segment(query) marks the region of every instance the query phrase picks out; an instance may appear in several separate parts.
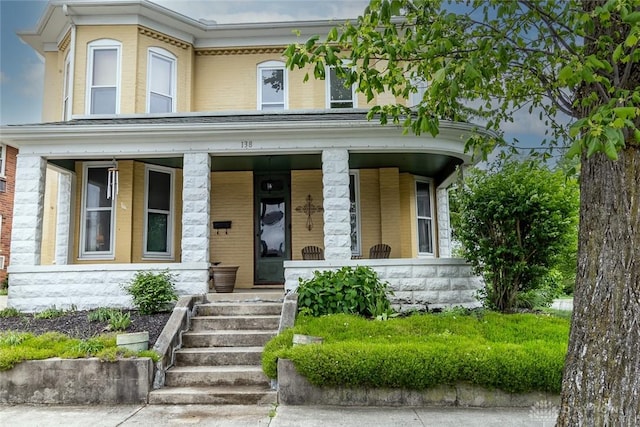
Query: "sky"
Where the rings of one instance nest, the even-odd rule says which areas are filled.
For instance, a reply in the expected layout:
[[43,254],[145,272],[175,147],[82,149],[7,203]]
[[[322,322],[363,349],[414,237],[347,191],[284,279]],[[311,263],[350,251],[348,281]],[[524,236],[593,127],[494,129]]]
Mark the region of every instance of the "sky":
[[[42,58],[29,46],[24,43],[17,37],[16,32],[35,29],[47,3],[45,0],[0,0],[0,124],[38,123],[41,119],[41,114],[44,68]],[[155,0],[156,3],[197,20],[201,18],[223,23],[257,22],[299,20],[328,19],[342,20],[359,16],[368,4],[368,0]],[[544,128],[538,121],[523,111],[516,114],[514,123],[506,124],[504,129],[507,139],[518,138],[523,146],[536,146],[544,137]]]

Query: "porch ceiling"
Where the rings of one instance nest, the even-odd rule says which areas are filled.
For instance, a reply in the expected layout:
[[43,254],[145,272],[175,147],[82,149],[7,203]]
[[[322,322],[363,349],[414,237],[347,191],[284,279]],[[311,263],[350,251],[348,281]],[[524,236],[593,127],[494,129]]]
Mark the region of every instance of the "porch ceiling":
[[[440,154],[418,153],[349,153],[349,168],[356,169],[397,167],[401,172],[434,178],[438,183],[452,173],[458,165],[462,164],[462,160],[454,157]],[[272,172],[293,170],[322,169],[321,154],[292,154],[287,155],[231,156],[225,156],[213,155],[211,162],[211,171],[237,171]],[[176,168],[182,168],[183,157],[172,157],[170,158],[146,158],[138,160],[151,164]],[[73,170],[75,160],[52,159],[50,162],[66,169]]]

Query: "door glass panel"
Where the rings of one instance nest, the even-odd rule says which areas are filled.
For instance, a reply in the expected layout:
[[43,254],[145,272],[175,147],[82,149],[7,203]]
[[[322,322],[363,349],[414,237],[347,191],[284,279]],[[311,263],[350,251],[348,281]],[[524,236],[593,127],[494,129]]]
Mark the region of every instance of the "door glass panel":
[[286,253],[285,222],[285,202],[283,197],[275,198],[262,198],[260,202],[260,232],[261,246],[260,255],[262,258],[271,257],[284,257]]

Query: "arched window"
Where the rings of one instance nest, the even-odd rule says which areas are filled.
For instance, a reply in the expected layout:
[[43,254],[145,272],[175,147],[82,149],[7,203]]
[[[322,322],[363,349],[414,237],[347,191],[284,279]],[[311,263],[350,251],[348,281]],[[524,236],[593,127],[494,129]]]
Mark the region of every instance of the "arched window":
[[257,77],[258,75],[258,99],[257,106],[258,110],[283,110],[288,109],[287,76],[285,64],[279,61],[269,61],[258,64]]
[[148,49],[147,82],[147,113],[170,113],[176,111],[176,66],[177,58],[169,52],[160,48],[153,47]]
[[119,113],[120,101],[120,79],[121,43],[115,40],[105,39],[101,39],[90,43],[88,46],[88,56],[86,112],[88,114],[115,114]]

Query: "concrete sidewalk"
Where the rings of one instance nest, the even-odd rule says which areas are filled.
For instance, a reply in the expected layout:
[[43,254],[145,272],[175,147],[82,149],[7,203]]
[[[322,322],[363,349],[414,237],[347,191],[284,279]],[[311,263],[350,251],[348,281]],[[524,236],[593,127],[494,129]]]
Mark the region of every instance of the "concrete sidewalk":
[[539,427],[554,425],[557,408],[542,410],[506,408],[479,409],[475,408],[410,408],[376,407],[280,406],[244,406],[226,405],[222,406],[202,405],[145,405],[91,406],[60,406],[0,405],[0,425],[27,427],[61,426],[70,427],[163,426],[189,425],[227,427],[413,427],[439,426],[476,427]]

